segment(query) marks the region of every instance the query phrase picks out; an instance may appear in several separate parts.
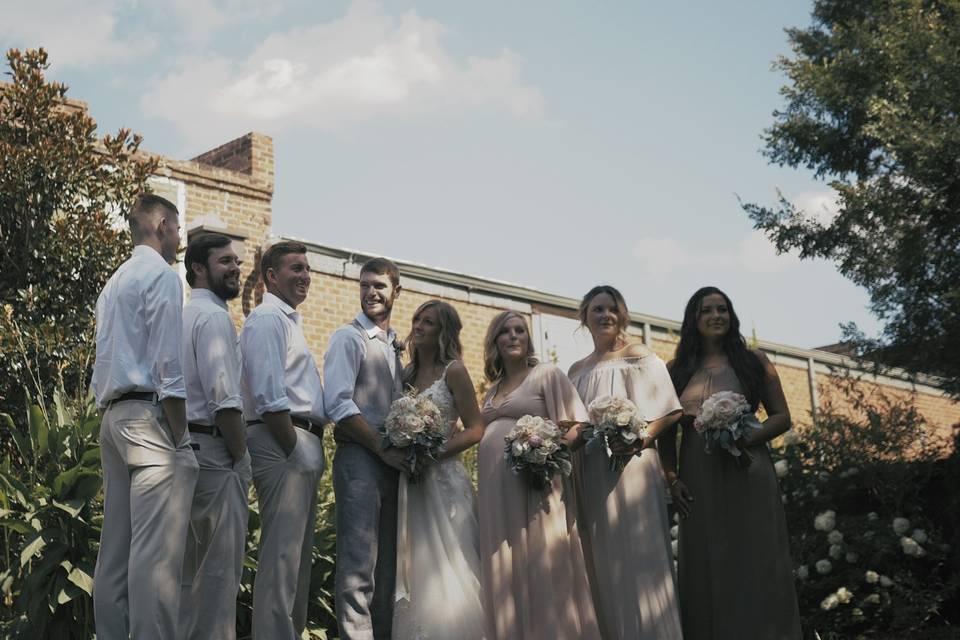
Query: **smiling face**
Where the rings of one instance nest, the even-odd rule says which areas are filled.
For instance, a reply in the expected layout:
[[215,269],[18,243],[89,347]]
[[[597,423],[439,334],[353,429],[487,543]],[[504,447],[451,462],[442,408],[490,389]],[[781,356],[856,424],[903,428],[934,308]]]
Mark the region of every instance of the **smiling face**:
[[501,359],[506,362],[524,359],[528,356],[529,335],[524,320],[519,317],[512,317],[506,321],[497,336],[495,343]]
[[425,346],[432,346],[438,343],[441,327],[439,317],[435,307],[427,307],[415,315],[412,325],[411,342],[414,348]]
[[593,297],[587,305],[585,323],[594,339],[615,339],[623,330],[626,319],[622,317],[621,310],[612,296],[607,293],[600,293]]
[[309,266],[306,254],[294,253],[288,253],[280,258],[279,267],[268,269],[267,278],[268,289],[286,302],[292,307],[296,308],[306,299],[311,281]]
[[242,262],[233,249],[232,243],[222,247],[211,249],[206,264],[206,280],[207,288],[224,300],[230,300],[236,298],[240,291],[240,266]]
[[701,300],[697,323],[697,330],[703,338],[721,339],[727,334],[730,328],[730,314],[727,302],[723,295],[715,293],[705,296]]
[[388,273],[380,274],[370,271],[365,271],[361,273],[359,284],[361,307],[365,315],[372,320],[377,321],[389,317],[394,303],[400,292],[400,286],[393,283]]

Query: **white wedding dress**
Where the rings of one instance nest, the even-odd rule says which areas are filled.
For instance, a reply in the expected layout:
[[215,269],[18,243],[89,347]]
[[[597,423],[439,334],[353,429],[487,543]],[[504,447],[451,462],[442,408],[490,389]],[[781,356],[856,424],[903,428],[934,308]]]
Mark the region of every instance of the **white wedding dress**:
[[[398,535],[396,595],[392,633],[393,640],[479,640],[485,637],[481,594],[475,493],[468,474],[457,456],[430,465],[424,470],[418,483],[411,484],[401,477],[398,508]],[[457,414],[452,393],[446,384],[446,371],[431,387],[422,392],[436,404],[448,429],[448,438],[457,431]]]

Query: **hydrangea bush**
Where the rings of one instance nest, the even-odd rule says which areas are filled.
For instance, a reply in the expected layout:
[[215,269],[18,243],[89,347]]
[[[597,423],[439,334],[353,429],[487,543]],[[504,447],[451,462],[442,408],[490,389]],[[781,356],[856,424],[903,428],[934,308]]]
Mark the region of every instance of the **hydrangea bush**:
[[956,476],[956,461],[943,459],[951,444],[938,441],[911,402],[899,401],[875,392],[871,395],[848,378],[836,378],[814,425],[785,435],[773,442],[773,456],[788,520],[799,602],[806,636],[824,638],[886,638],[911,633],[924,638],[956,637],[958,621],[949,619],[957,597],[956,553],[947,536],[956,535],[956,498],[951,498],[954,509],[940,509],[938,496],[957,479],[943,477],[951,468]]

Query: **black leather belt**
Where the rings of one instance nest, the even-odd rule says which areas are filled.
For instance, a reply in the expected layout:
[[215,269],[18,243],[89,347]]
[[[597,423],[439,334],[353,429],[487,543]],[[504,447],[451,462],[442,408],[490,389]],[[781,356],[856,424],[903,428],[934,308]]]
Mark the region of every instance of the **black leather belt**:
[[220,435],[219,430],[214,426],[201,424],[190,422],[188,424],[188,428],[191,433],[200,433],[216,437]]
[[[323,427],[321,423],[312,422],[308,419],[297,416],[290,416],[291,421],[294,426],[307,431],[318,437],[322,437],[323,431]],[[251,426],[257,424],[264,424],[264,421],[260,419],[246,421],[247,426]]]
[[112,403],[135,400],[140,401],[154,402],[157,398],[157,394],[154,392],[142,392],[130,391],[132,392],[127,392],[110,401]]

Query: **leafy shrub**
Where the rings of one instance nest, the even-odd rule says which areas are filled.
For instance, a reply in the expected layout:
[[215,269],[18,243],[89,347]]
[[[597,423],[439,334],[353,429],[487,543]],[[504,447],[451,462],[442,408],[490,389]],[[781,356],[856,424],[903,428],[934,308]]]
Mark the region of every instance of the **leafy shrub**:
[[802,438],[790,432],[775,443],[774,456],[789,525],[801,613],[807,635],[817,632],[821,638],[888,638],[913,634],[917,637],[946,637],[953,632],[943,604],[956,597],[960,581],[949,565],[955,551],[943,536],[956,528],[946,512],[935,508],[930,496],[943,464],[943,446],[910,401],[898,401],[877,390],[871,392],[851,378],[836,377],[815,425],[803,430]]

